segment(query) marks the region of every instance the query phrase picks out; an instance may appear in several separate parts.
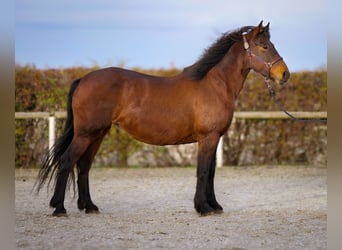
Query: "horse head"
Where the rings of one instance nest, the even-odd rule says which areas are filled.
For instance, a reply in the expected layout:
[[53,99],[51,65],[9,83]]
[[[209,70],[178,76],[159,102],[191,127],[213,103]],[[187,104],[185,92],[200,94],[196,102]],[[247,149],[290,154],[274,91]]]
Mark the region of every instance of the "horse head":
[[247,52],[248,59],[250,64],[250,68],[266,77],[266,79],[275,81],[276,83],[283,84],[287,82],[290,76],[289,70],[282,57],[280,56],[272,42],[270,40],[269,23],[264,27],[262,20],[259,25],[247,31],[242,33],[244,43],[244,47]]

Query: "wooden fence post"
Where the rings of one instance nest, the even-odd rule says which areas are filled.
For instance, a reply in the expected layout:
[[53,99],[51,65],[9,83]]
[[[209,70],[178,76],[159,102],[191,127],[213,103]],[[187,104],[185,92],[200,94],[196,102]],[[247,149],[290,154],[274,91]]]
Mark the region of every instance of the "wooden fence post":
[[56,120],[55,122],[56,118],[53,116],[49,116],[49,145],[49,149],[50,151],[53,146],[55,142],[55,130]]
[[216,156],[216,164],[218,168],[222,167],[223,165],[223,136],[221,136],[217,147]]

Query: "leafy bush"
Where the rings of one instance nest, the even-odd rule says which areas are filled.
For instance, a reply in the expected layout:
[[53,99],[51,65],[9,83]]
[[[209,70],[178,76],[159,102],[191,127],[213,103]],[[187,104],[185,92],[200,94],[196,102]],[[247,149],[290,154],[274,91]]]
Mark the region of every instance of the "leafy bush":
[[[273,164],[296,164],[325,165],[327,153],[327,127],[320,124],[304,124],[289,120],[236,120],[224,137],[225,165]],[[43,111],[52,112],[66,110],[66,102],[70,84],[76,79],[97,68],[84,68],[80,67],[63,69],[38,69],[33,66],[16,66],[15,112],[26,112]],[[162,147],[148,146],[133,139],[124,132],[113,127],[101,146],[100,151],[95,159],[95,165],[118,166],[125,166],[130,164],[167,166],[172,165],[192,165],[196,163],[196,145],[187,147],[182,146]],[[324,69],[311,72],[307,71],[292,73],[289,83],[284,86],[274,86],[279,100],[288,111],[327,111],[327,73]],[[39,165],[42,160],[47,149],[47,121],[40,119],[16,120],[15,142],[16,146],[16,167],[27,167]],[[262,77],[251,71],[236,103],[236,111],[279,111],[269,96]],[[136,68],[134,70],[154,75],[169,76],[175,75],[180,72],[177,68],[148,70]],[[57,134],[61,133],[63,127],[64,119],[59,119],[57,125]]]

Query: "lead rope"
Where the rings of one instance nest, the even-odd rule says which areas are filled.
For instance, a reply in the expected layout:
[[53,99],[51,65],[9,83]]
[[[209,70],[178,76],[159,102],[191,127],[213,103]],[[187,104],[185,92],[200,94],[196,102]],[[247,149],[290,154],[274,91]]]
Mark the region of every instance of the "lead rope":
[[276,94],[270,82],[271,81],[269,77],[266,77],[265,79],[265,83],[269,91],[269,93],[272,98],[274,102],[280,110],[290,117],[292,119],[301,122],[309,123],[313,123],[318,122],[325,123],[327,122],[327,118],[315,119],[305,119],[299,118],[294,116],[290,113],[284,108],[276,97]]

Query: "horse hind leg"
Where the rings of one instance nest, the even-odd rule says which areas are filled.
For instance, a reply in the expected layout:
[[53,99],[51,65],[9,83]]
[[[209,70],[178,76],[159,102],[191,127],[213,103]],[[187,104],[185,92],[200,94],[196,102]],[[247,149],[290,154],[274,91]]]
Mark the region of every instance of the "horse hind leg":
[[73,167],[78,160],[81,155],[85,152],[89,144],[89,139],[86,137],[74,137],[71,143],[60,159],[60,163],[56,178],[55,188],[54,193],[50,201],[50,206],[56,209],[53,213],[54,216],[66,216],[66,210],[64,206],[64,203],[66,187],[68,181],[69,175],[72,171]]
[[78,179],[77,181],[79,196],[77,203],[79,209],[81,210],[85,209],[85,213],[98,213],[99,211],[98,207],[93,203],[90,195],[89,186],[89,171],[95,156],[102,142],[105,135],[109,129],[107,129],[96,139],[90,144],[85,152],[79,159],[77,163],[78,175]]

